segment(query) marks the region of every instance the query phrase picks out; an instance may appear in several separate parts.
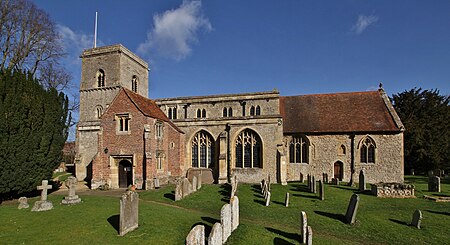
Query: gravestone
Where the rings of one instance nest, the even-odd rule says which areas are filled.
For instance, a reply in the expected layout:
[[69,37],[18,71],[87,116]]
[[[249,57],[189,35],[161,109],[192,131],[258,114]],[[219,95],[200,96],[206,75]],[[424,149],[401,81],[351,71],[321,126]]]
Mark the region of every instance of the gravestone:
[[26,197],[20,197],[18,200],[19,204],[18,209],[25,209],[29,208],[29,205],[27,201],[28,201]]
[[415,174],[415,172],[413,168],[410,170],[410,174],[414,176]]
[[357,194],[353,194],[350,200],[347,211],[345,216],[347,223],[352,224],[354,224],[356,220],[356,216],[358,208],[359,202],[359,197]]
[[186,238],[186,245],[205,245],[205,229],[204,225],[196,225],[195,227],[191,229],[191,230]]
[[197,177],[195,176],[193,176],[192,183],[192,192],[198,191],[197,190]]
[[238,184],[238,182],[237,175],[234,175],[231,180],[231,184],[232,190],[231,189],[231,194],[230,198],[231,197],[235,196],[237,190]]
[[290,195],[288,191],[286,194],[285,201],[285,207],[288,207],[289,205],[289,199]]
[[239,199],[237,196],[233,196],[230,200],[231,210],[231,231],[234,231],[239,225]]
[[181,181],[177,181],[176,183],[175,194],[175,201],[181,200],[183,197],[183,185]]
[[428,191],[433,192],[440,192],[441,190],[440,181],[440,177],[436,176],[433,175],[428,178]]
[[301,239],[300,243],[305,244],[307,240],[307,226],[308,228],[307,221],[307,216],[306,212],[302,211],[301,210],[301,215],[300,226],[301,224],[300,231]]
[[300,182],[303,183],[304,183],[304,176],[301,172],[300,174]]
[[307,240],[306,244],[308,245],[312,245],[313,233],[311,226],[307,226]]
[[160,183],[159,178],[154,178],[153,180],[154,184],[154,188],[160,188]]
[[197,190],[201,189],[202,185],[202,174],[199,174],[197,180]]
[[268,192],[267,193],[267,194],[265,206],[269,206],[270,204],[271,195],[270,191]]
[[208,245],[222,245],[223,243],[222,232],[223,234],[221,223],[218,222],[213,225],[213,226],[208,239]]
[[53,189],[52,188],[51,184],[49,187],[48,182],[48,180],[43,180],[42,183],[42,185],[37,187],[37,190],[42,190],[41,195],[41,199],[40,201],[36,201],[31,211],[45,211],[53,209],[53,205],[52,202],[47,200],[47,191],[51,189]]
[[308,173],[307,178],[307,186],[310,190],[311,188],[311,177]]
[[322,181],[323,180],[319,180],[319,198],[320,200],[324,200],[324,185]]
[[420,210],[415,210],[415,212],[413,214],[411,225],[412,226],[413,226],[419,229],[421,228],[422,213]]
[[122,236],[138,228],[139,198],[139,193],[132,191],[127,191],[121,196],[120,203],[120,212],[119,231],[119,235]]
[[314,176],[312,176],[312,193],[317,193],[317,188],[316,181]]
[[191,188],[191,184],[187,178],[184,178],[182,181],[182,196],[183,198],[189,195],[190,194],[192,189]]
[[222,233],[222,242],[225,243],[230,235],[231,235],[231,206],[230,204],[226,204],[222,207],[221,211],[221,215]]
[[366,188],[365,175],[364,171],[362,170],[360,170],[359,177],[359,190],[360,192],[364,192]]
[[67,205],[72,204],[76,204],[81,202],[81,199],[77,196],[79,195],[75,195],[76,187],[78,183],[78,181],[76,177],[70,176],[65,182],[65,184],[69,191],[69,196],[65,197],[64,198],[61,203],[62,204]]
[[267,189],[270,193],[271,189],[271,177],[269,173],[268,178],[268,182],[267,187],[268,187]]

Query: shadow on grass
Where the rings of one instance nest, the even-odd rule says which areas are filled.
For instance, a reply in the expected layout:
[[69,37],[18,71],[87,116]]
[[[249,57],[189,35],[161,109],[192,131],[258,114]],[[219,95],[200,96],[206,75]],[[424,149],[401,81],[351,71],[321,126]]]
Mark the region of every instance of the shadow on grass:
[[164,196],[164,197],[173,201],[175,201],[175,197],[174,193],[176,192],[173,191],[169,193],[165,193]]
[[362,192],[358,190],[354,191],[354,193],[359,194],[373,196],[372,192],[369,190],[362,191]]
[[276,237],[275,239],[274,237],[273,244],[276,245],[293,245],[294,243],[289,242],[281,238]]
[[311,195],[297,194],[292,194],[292,196],[300,197],[304,197],[314,199],[318,198],[315,196],[317,195]]
[[314,211],[316,214],[330,218],[335,219],[344,223],[347,223],[344,215],[343,214],[339,214],[331,213],[320,211]]
[[110,216],[107,220],[110,224],[117,232],[118,233],[119,233],[119,229],[120,215],[112,215],[114,216]]
[[254,197],[260,198],[264,198],[264,196],[260,194],[254,194]]
[[273,202],[273,203],[278,204],[284,206],[285,206],[285,203],[284,202],[274,201]]
[[398,224],[409,226],[410,225],[406,222],[394,219],[388,219],[391,221]]
[[450,195],[442,194],[432,194],[433,196],[444,197],[450,197]]
[[262,205],[265,206],[266,203],[264,201],[258,200],[254,200],[254,202]]
[[[265,227],[267,230],[271,232],[281,236],[288,239],[299,241],[300,239],[300,235],[296,233],[290,233],[280,230],[269,227]],[[273,243],[276,244],[293,244],[283,239],[282,238],[277,238],[281,240],[279,241],[282,242],[286,242],[286,243]],[[276,238],[275,237],[274,241],[275,242],[275,239],[278,239]]]
[[222,201],[228,203],[229,203],[230,199],[231,191],[231,185],[227,184],[224,184],[220,186],[219,194],[221,194],[223,196],[221,200]]
[[307,186],[298,184],[292,185],[293,188],[289,189],[293,191],[298,191],[309,192],[309,188]]
[[208,233],[208,236],[211,232],[212,228],[212,226],[203,222],[199,222],[195,223],[195,224],[191,226],[191,229],[198,225],[203,225],[205,229],[205,237]]
[[220,222],[220,220],[209,217],[202,217],[200,218],[206,222],[211,223],[209,224],[214,224],[218,222]]
[[342,186],[330,185],[331,188],[334,188],[346,190],[352,190],[354,191],[357,190],[353,187],[347,186],[348,187]]
[[450,212],[444,212],[429,210],[424,210],[424,211],[436,214],[445,215],[450,216]]

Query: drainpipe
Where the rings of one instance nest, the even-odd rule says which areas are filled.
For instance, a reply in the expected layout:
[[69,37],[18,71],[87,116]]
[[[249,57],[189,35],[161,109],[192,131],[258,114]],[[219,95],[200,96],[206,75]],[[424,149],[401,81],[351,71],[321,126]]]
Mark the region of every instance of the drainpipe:
[[230,160],[231,156],[230,147],[230,131],[231,127],[229,123],[227,123],[225,129],[227,133],[227,157],[226,161],[227,165],[227,176],[228,182],[231,182],[231,167]]
[[351,169],[351,174],[350,179],[349,186],[353,186],[354,185],[354,181],[355,165],[355,134],[351,134],[350,136],[351,142],[351,161],[350,165]]

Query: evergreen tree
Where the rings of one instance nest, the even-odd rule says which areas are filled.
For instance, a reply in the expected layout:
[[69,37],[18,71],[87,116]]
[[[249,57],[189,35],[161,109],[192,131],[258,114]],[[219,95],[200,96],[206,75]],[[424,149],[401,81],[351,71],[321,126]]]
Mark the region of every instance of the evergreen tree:
[[34,190],[42,180],[51,178],[53,170],[59,165],[62,155],[62,148],[67,137],[68,123],[70,119],[68,112],[68,98],[62,93],[58,93],[54,88],[44,89],[32,75],[18,71],[7,71],[0,71],[0,190],[0,194],[5,198]]
[[392,97],[393,104],[406,129],[404,135],[405,172],[408,173],[411,168],[423,172],[436,169],[445,169],[450,170],[450,109],[449,105],[450,97],[446,96],[440,95],[438,90],[423,90],[420,88],[414,88],[409,91],[405,91]]

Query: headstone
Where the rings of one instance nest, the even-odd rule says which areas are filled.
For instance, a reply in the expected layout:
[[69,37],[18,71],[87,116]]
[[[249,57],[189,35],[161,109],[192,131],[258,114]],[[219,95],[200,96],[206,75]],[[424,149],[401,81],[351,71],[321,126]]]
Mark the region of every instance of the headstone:
[[41,195],[41,199],[40,201],[36,201],[31,211],[44,211],[53,209],[53,205],[52,202],[48,201],[47,200],[47,191],[52,188],[51,184],[49,187],[48,182],[48,180],[43,180],[42,183],[42,185],[37,187],[38,190],[42,190]]
[[322,181],[323,180],[319,180],[319,198],[320,200],[324,200],[324,185]]
[[196,225],[195,227],[191,229],[191,230],[186,238],[186,245],[205,245],[205,229],[204,225]]
[[190,194],[192,189],[191,188],[191,184],[187,178],[184,178],[182,181],[182,196],[183,198],[189,195]]
[[270,191],[268,192],[266,193],[268,193],[267,196],[265,206],[269,206],[270,205],[270,201],[271,195]]
[[300,182],[303,183],[304,183],[304,176],[301,172],[300,174]]
[[231,210],[231,231],[234,231],[239,225],[239,199],[237,196],[233,196],[230,200]]
[[179,181],[176,182],[175,195],[175,201],[181,200],[183,197],[183,182]]
[[138,192],[131,191],[127,191],[121,196],[120,203],[120,211],[119,232],[119,236],[123,236],[129,232],[133,231],[134,229],[138,228],[139,196]]
[[306,244],[308,245],[312,245],[313,233],[311,226],[308,226],[307,229],[307,240]]
[[213,225],[213,226],[208,239],[208,245],[222,245],[223,243],[222,235],[223,231],[222,232],[222,227],[221,223],[218,222]]
[[200,174],[196,177],[198,177],[197,180],[197,190],[201,189],[202,185],[202,174]]
[[69,191],[69,196],[65,197],[64,198],[61,203],[65,205],[81,203],[81,199],[77,196],[79,195],[75,195],[76,187],[78,183],[78,181],[76,177],[70,176],[65,182],[65,184]]
[[432,177],[434,175],[432,170],[429,170],[428,173],[428,177]]
[[28,205],[27,198],[25,197],[20,197],[18,200],[19,204],[18,209],[24,209],[29,208],[29,203]]
[[261,182],[261,194],[264,194],[265,182],[264,178]]
[[268,189],[267,189],[270,193],[271,189],[271,185],[270,187],[271,183],[271,177],[269,173],[268,178],[268,186],[267,184]]
[[356,216],[359,203],[359,197],[357,194],[353,194],[350,200],[345,217],[348,224],[354,224],[356,220]]
[[222,231],[223,229],[222,236],[222,242],[225,243],[230,235],[231,235],[231,206],[230,204],[226,204],[222,207],[221,212],[221,217]]
[[285,207],[288,207],[289,205],[289,199],[290,195],[288,191],[286,194],[285,201]]
[[160,188],[160,183],[159,178],[154,178],[153,181],[154,179],[153,183],[154,181],[154,188]]
[[312,193],[317,193],[317,188],[316,181],[314,176],[312,176]]
[[193,176],[192,183],[192,190],[193,192],[197,191],[197,177],[195,176]]
[[360,192],[364,192],[366,187],[365,176],[364,170],[360,170],[359,177],[359,190]]
[[301,224],[300,231],[301,239],[300,243],[305,244],[307,240],[307,216],[306,212],[302,211],[301,212]]
[[310,190],[311,188],[311,177],[308,173],[307,178],[307,186]]
[[415,172],[413,168],[410,170],[410,174],[414,176],[415,174]]
[[415,212],[413,214],[411,225],[412,226],[413,226],[419,229],[421,228],[422,213],[420,210],[415,210]]
[[440,192],[441,190],[440,181],[440,177],[436,176],[433,175],[428,178],[428,191],[433,192]]

